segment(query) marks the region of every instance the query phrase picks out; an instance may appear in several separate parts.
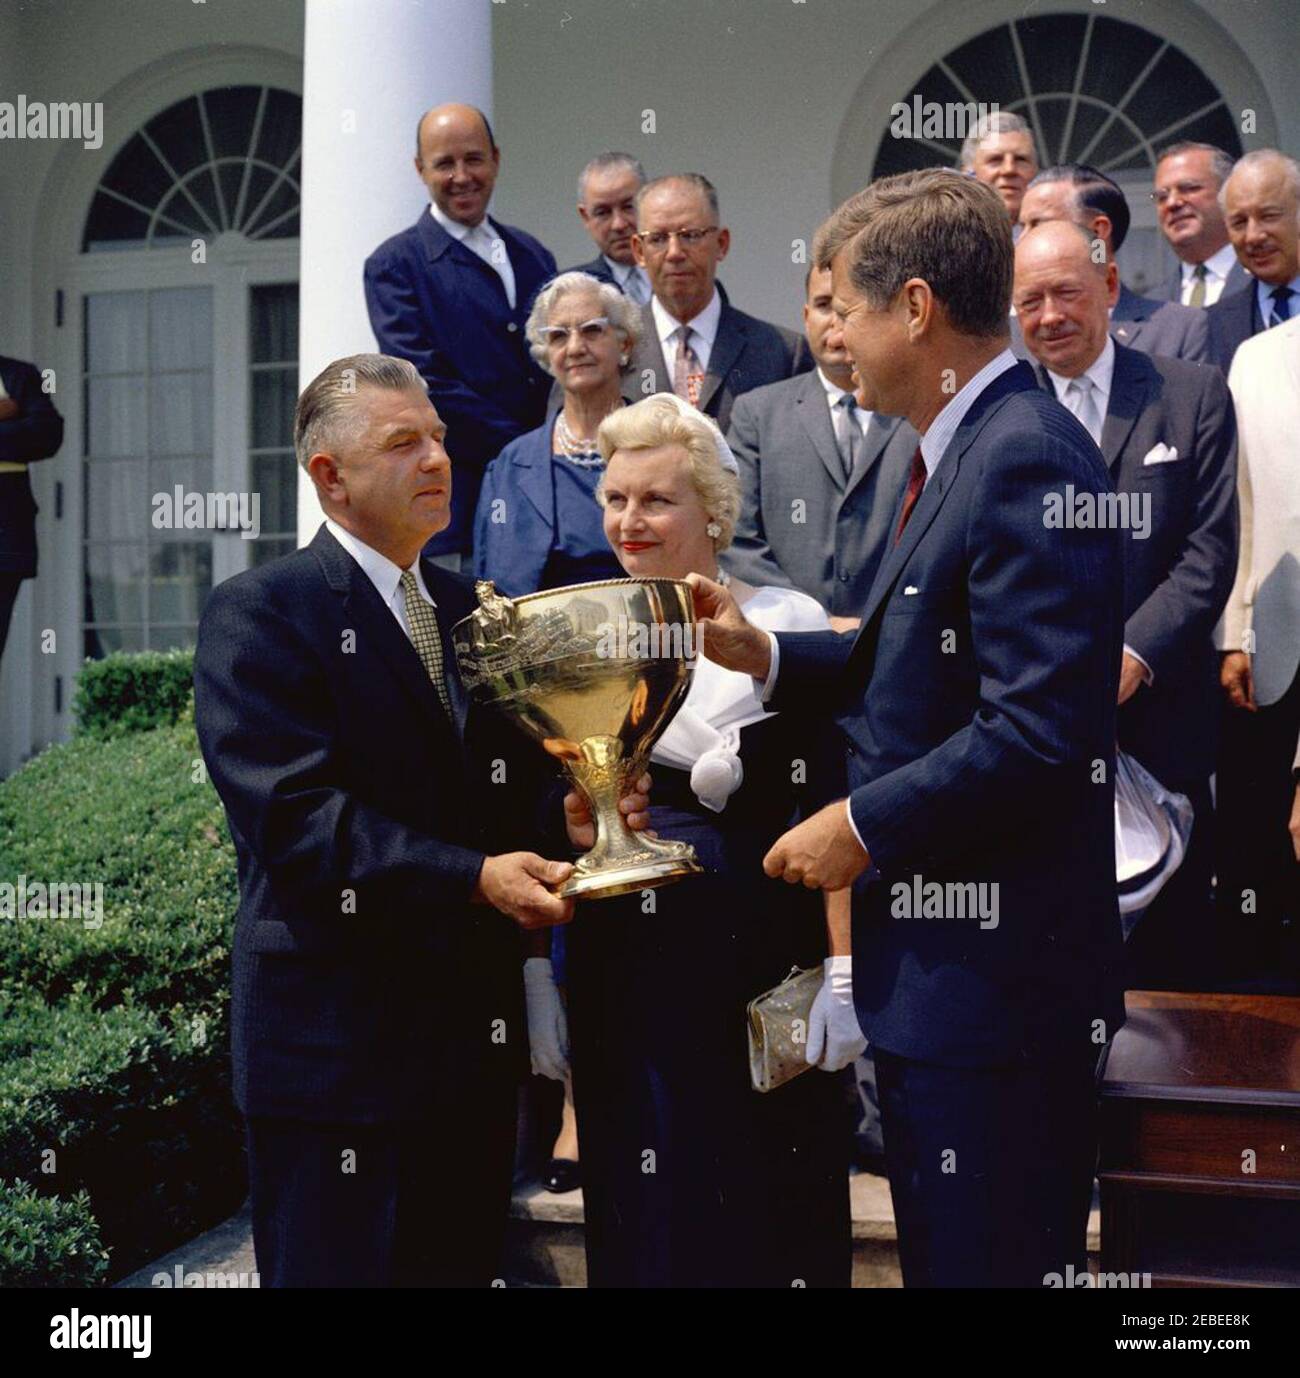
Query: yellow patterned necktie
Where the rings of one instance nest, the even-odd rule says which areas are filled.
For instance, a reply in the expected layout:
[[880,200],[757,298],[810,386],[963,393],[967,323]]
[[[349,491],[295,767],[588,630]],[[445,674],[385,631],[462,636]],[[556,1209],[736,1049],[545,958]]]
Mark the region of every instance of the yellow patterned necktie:
[[1189,305],[1195,307],[1203,307],[1206,303],[1207,277],[1207,269],[1204,263],[1195,265],[1192,276],[1194,283],[1189,299]]
[[421,596],[413,570],[407,570],[402,573],[400,583],[403,591],[405,611],[413,645],[433,684],[449,721],[454,722],[446,683],[441,636],[434,608]]

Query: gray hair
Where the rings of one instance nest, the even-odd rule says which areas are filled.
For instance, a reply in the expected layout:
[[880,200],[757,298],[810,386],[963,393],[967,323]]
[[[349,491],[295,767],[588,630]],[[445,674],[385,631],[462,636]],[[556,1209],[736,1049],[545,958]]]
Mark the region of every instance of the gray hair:
[[[1012,112],[999,110],[980,117],[963,142],[959,158],[959,169],[966,170],[973,168],[979,145],[994,135],[1009,133],[1023,133],[1029,136],[1032,148],[1034,143],[1031,127],[1024,118]],[[1033,150],[1037,161],[1037,149]]]
[[607,150],[592,158],[581,171],[578,178],[578,202],[585,205],[585,188],[587,180],[593,173],[616,169],[625,169],[634,173],[641,185],[647,180],[644,168],[640,161],[628,153]]
[[355,402],[362,385],[393,391],[417,390],[427,395],[426,384],[415,366],[407,360],[376,353],[364,353],[344,357],[331,362],[304,388],[297,401],[293,426],[294,448],[298,461],[305,470],[312,455],[319,453],[338,454],[339,448],[355,441],[360,432],[363,418]]
[[[715,420],[670,394],[655,394],[627,407],[614,411],[601,422],[597,434],[597,447],[606,464],[617,450],[640,451],[677,444],[686,450],[690,462],[692,485],[709,515],[722,529],[715,542],[719,553],[730,545],[741,508],[741,494],[738,476],[723,467],[721,455],[727,449]],[[601,475],[595,495],[603,509],[605,505],[605,474]]]
[[1211,170],[1218,186],[1222,186],[1235,167],[1235,159],[1224,150],[1213,144],[1194,141],[1179,141],[1161,151],[1156,158],[1156,167],[1169,158],[1196,151],[1205,152],[1211,154]]
[[547,372],[553,374],[549,361],[549,353],[540,332],[549,322],[550,313],[563,297],[579,291],[595,292],[599,298],[603,312],[614,329],[623,336],[629,353],[638,339],[641,322],[640,308],[611,283],[604,282],[585,272],[573,270],[557,275],[539,292],[533,303],[526,326],[526,333],[532,357]]
[[1268,164],[1280,164],[1284,170],[1292,195],[1297,200],[1298,213],[1300,217],[1300,167],[1295,160],[1276,149],[1265,148],[1245,153],[1234,165],[1231,176],[1223,182],[1218,191],[1218,200],[1221,210],[1227,213],[1226,194],[1229,181],[1239,172],[1246,171]]
[[716,187],[702,174],[690,172],[664,175],[643,183],[636,194],[635,207],[638,219],[644,198],[652,191],[662,186],[675,183],[690,186],[704,196],[714,219],[720,221],[719,201]]

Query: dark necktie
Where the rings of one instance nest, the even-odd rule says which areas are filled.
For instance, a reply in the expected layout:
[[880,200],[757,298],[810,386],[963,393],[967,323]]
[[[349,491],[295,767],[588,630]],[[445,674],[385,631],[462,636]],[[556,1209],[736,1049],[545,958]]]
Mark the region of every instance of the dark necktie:
[[1269,294],[1274,304],[1272,308],[1268,324],[1269,328],[1285,323],[1290,317],[1290,299],[1294,294],[1292,289],[1288,286],[1278,286]]
[[1190,295],[1188,305],[1195,307],[1203,307],[1206,303],[1206,291],[1207,269],[1204,263],[1195,264],[1192,275],[1193,285]]
[[926,468],[919,444],[912,458],[907,487],[905,493],[894,544],[899,542],[926,481]]

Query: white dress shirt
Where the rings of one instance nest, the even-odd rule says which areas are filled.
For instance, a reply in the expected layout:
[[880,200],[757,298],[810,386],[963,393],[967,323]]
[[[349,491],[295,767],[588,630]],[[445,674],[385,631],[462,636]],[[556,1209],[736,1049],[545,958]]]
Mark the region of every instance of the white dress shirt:
[[618,262],[603,253],[602,258],[621,291],[632,300],[642,305],[651,301],[652,293],[648,276],[643,268],[636,264],[626,265]]
[[[687,323],[691,332],[690,343],[699,362],[701,371],[706,372],[719,325],[722,307],[720,295],[715,286],[712,298],[704,309]],[[684,324],[671,315],[655,295],[651,302],[652,317],[670,378],[675,374],[678,339],[674,333]]]
[[517,300],[515,277],[506,247],[497,227],[486,215],[476,227],[467,226],[446,216],[434,202],[430,202],[430,213],[437,223],[452,237],[462,243],[491,267],[499,275],[511,310],[515,309]]
[[[1263,327],[1267,329],[1275,304],[1272,295],[1276,285],[1267,284],[1261,280],[1257,280],[1257,302]],[[1293,319],[1300,315],[1300,274],[1284,285],[1289,287],[1293,295],[1286,301],[1289,314],[1288,319]]]
[[[403,569],[329,518],[325,518],[325,526],[361,568],[371,582],[409,640],[412,636],[405,610],[405,598],[400,585]],[[436,608],[436,602],[427,590],[418,555],[412,566],[419,595],[432,606]]]
[[[1112,387],[1115,357],[1115,344],[1108,332],[1102,350],[1091,366],[1082,374],[1089,379],[1093,386],[1092,394],[1096,402],[1098,427],[1102,426],[1108,411],[1109,399]],[[1047,372],[1052,384],[1057,400],[1072,410],[1065,398],[1072,379],[1056,373],[1047,367]],[[1098,434],[1091,437],[1100,448],[1100,428]]]
[[[1110,393],[1112,389],[1115,357],[1115,345],[1112,337],[1108,333],[1100,355],[1084,373],[1093,383],[1093,394],[1097,405],[1099,426],[1103,426],[1108,410]],[[1065,397],[1071,380],[1047,369],[1057,400],[1068,407]],[[1143,657],[1126,642],[1122,649],[1140,663],[1143,670],[1143,677],[1148,685],[1153,683],[1154,673]],[[1100,446],[1100,434],[1092,438]]]
[[[833,429],[838,438],[837,411],[842,400],[850,392],[831,381],[822,369],[818,366],[817,375],[826,393]],[[855,405],[850,414],[856,421],[864,437],[874,413],[861,407],[855,398]]]
[[[1222,295],[1231,269],[1238,259],[1232,246],[1229,242],[1204,261],[1205,270],[1205,296],[1204,305],[1207,307],[1216,303]],[[1181,262],[1180,299],[1183,305],[1191,305],[1190,298],[1195,285],[1195,264]]]

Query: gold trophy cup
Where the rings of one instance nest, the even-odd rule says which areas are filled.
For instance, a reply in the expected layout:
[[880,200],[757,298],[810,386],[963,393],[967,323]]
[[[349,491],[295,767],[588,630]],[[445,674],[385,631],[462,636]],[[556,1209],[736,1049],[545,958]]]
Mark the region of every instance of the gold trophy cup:
[[480,607],[453,627],[451,637],[462,680],[471,698],[500,712],[556,759],[588,802],[596,829],[595,844],[576,861],[574,872],[556,892],[562,897],[603,898],[666,884],[702,870],[690,844],[647,837],[628,828],[617,804],[645,770],[651,749],[686,694],[694,667],[695,631],[692,593],[685,582],[663,578],[611,580],[564,587],[512,599],[497,592],[491,580],[476,583]]

